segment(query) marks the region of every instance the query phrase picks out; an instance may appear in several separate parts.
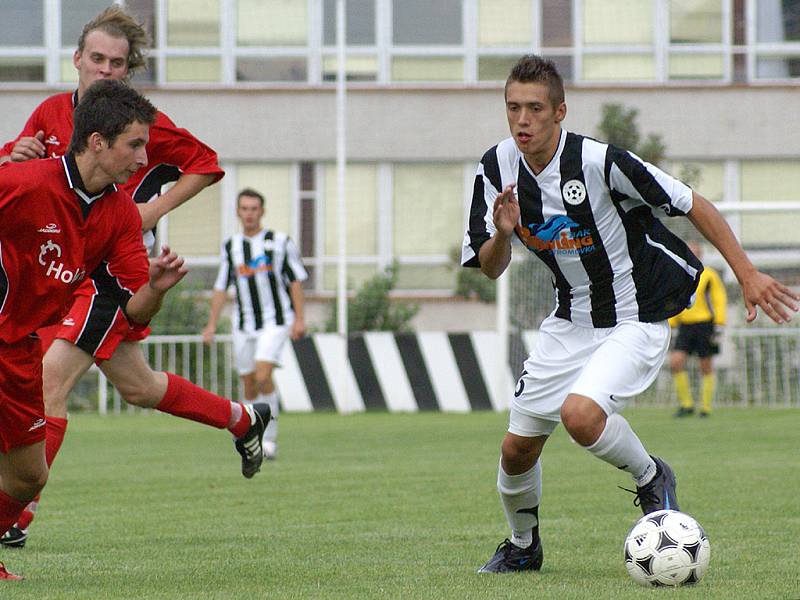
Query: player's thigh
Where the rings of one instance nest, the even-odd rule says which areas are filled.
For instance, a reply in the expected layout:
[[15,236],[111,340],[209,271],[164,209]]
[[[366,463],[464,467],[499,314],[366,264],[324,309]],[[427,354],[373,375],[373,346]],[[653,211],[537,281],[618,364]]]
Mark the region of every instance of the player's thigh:
[[549,316],[540,326],[535,345],[523,366],[523,371],[516,385],[511,405],[512,410],[528,416],[558,423],[561,406],[591,354],[594,342],[594,329],[577,327],[568,321]]
[[[68,395],[82,375],[88,371],[94,361],[93,357],[75,345],[63,339],[53,339],[42,360],[42,380],[45,406],[47,414],[53,416],[66,416],[66,403]],[[55,414],[62,411],[63,415]]]
[[275,366],[280,366],[283,349],[290,333],[290,327],[286,325],[268,325],[262,331],[257,340],[256,346],[255,357],[256,363],[270,363]]
[[627,399],[644,391],[655,381],[669,349],[670,331],[667,321],[655,323],[642,323],[631,321],[621,323],[612,329],[595,349],[570,390],[570,393],[590,398],[600,406],[607,415],[619,412],[624,406]]
[[254,334],[250,334],[235,330],[232,335],[232,340],[234,360],[238,374],[243,377],[255,373],[255,357],[257,336]]

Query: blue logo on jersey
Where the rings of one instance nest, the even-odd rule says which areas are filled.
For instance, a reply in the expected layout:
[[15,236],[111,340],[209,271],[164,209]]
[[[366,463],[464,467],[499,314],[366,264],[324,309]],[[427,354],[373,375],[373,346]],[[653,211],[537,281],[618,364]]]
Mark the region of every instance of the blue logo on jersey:
[[550,217],[544,224],[539,225],[535,224],[529,224],[528,227],[532,235],[533,235],[544,241],[552,241],[558,239],[560,232],[565,229],[579,228],[578,224],[568,217],[563,215]]
[[252,259],[239,267],[238,272],[239,276],[248,278],[252,277],[259,272],[265,272],[273,270],[269,259],[265,254]]
[[556,215],[549,218],[542,224],[531,223],[526,227],[518,227],[516,232],[530,250],[562,255],[578,255],[592,252],[595,248],[591,230],[583,227],[566,215]]

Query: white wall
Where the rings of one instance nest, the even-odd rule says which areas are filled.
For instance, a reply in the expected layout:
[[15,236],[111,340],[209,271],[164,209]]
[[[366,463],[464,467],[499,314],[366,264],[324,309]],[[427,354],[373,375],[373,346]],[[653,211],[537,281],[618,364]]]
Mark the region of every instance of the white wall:
[[[576,88],[567,90],[568,115],[564,126],[577,132],[595,136],[602,103],[617,102],[638,108],[641,133],[661,133],[671,156],[685,159],[760,158],[800,158],[800,119],[795,118],[800,87],[662,88]],[[214,147],[225,161],[334,160],[335,145],[334,90],[321,88],[252,90],[208,89],[144,90],[154,103],[174,120]],[[478,160],[485,150],[507,135],[501,88],[408,89],[364,87],[349,91],[348,156],[354,160]],[[14,138],[37,103],[54,91],[0,91],[0,140]]]

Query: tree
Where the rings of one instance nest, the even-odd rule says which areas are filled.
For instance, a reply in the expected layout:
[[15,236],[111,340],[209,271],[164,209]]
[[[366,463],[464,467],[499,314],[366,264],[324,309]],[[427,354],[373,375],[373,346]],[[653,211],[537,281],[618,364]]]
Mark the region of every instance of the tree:
[[614,145],[631,151],[647,162],[658,165],[663,161],[666,153],[666,148],[660,135],[652,133],[648,134],[642,143],[636,120],[638,109],[626,107],[620,104],[609,103],[602,106],[602,118],[598,127],[599,137]]

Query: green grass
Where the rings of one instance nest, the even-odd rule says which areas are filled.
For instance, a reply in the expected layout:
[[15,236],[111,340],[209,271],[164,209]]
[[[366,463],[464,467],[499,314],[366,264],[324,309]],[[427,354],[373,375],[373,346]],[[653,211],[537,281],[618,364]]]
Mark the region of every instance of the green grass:
[[626,475],[584,453],[559,429],[547,445],[543,461],[544,487],[541,514],[545,561],[542,573],[495,576],[474,573],[508,533],[495,489],[498,448],[508,418],[501,414],[442,415],[282,415],[280,456],[251,481],[243,480],[228,434],[162,415],[74,416],[25,550],[0,549],[0,560],[27,577],[25,582],[1,584],[0,598],[72,599],[391,598],[411,599],[586,598],[591,600],[637,598],[800,598],[800,478],[798,472],[800,410],[721,409],[710,419],[673,420],[667,409],[632,408],[625,414],[652,452],[665,456],[677,472],[682,508],[702,522],[711,539],[712,563],[704,580],[694,588],[644,590],[627,577],[622,558],[622,542],[639,511],[616,485],[631,485]]

